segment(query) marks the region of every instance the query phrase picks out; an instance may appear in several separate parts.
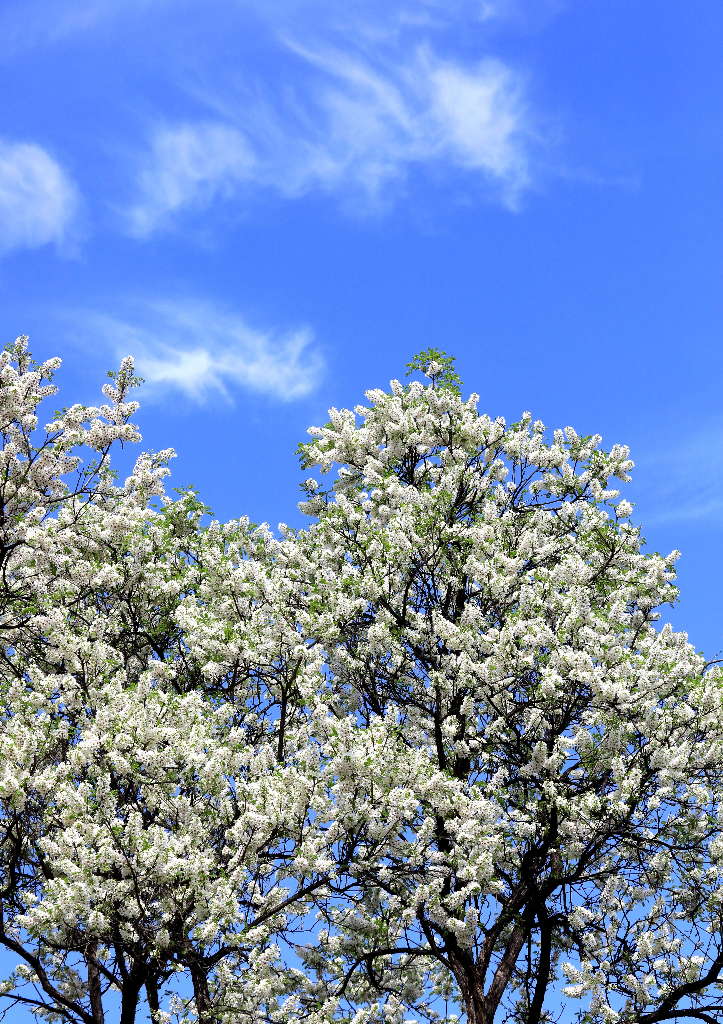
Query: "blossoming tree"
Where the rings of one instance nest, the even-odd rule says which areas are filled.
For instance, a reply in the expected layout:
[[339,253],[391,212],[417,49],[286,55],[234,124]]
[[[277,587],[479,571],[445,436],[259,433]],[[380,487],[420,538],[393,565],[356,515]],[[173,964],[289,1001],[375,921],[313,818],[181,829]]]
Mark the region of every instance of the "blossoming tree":
[[[295,970],[281,968],[276,940],[306,915],[305,900],[327,882],[331,861],[323,857],[324,836],[312,821],[321,763],[294,708],[309,705],[319,659],[275,612],[263,589],[275,593],[271,537],[245,522],[200,528],[203,507],[191,492],[172,502],[162,494],[169,452],[141,456],[122,487],[116,484],[108,463],[113,444],[138,440],[127,391],[135,382],[129,360],[105,389],[108,405],[65,409],[38,433],[37,407],[53,392],[54,361],[35,367],[22,340],[0,356],[2,578],[0,582],[0,626],[4,632],[0,678],[0,735],[3,753],[0,793],[0,941],[18,965],[0,991],[11,1006],[25,1007],[47,1020],[100,1024],[109,1019],[132,1024],[141,1005],[161,1020],[258,1020],[294,1012],[288,998],[298,987]],[[232,610],[219,602],[209,611],[208,591],[220,575],[232,586]]]
[[[342,895],[322,908],[327,927],[305,962],[323,978],[329,998],[359,1002],[379,997],[387,1019],[400,1021],[404,1006],[424,1007],[434,1017],[435,995],[456,991],[468,1024],[553,1021],[559,1002],[586,1022],[723,1020],[723,841],[721,834],[723,731],[720,677],[669,624],[657,629],[658,608],[674,599],[672,554],[643,554],[639,529],[628,522],[632,508],[609,483],[612,477],[627,481],[632,464],[625,446],[602,451],[600,436],[580,437],[571,427],[548,434],[527,412],[512,425],[477,413],[477,395],[463,401],[449,358],[433,351],[420,359],[430,382],[367,392],[368,405],[338,412],[301,449],[305,466],[339,473],[330,486],[310,478],[305,508],[316,520],[298,539],[298,585],[307,595],[303,631],[324,648],[329,670],[327,698],[357,741],[345,743],[355,762],[338,768],[337,819],[359,837]],[[358,800],[375,808],[364,822],[354,811]]]
[[161,1022],[308,1024],[389,1024],[462,1015],[468,1024],[543,1024],[562,1012],[587,1024],[723,1020],[723,847],[720,812],[723,759],[722,677],[670,626],[659,626],[660,607],[674,599],[674,557],[647,554],[611,479],[629,477],[628,450],[567,429],[551,433],[527,414],[511,426],[478,413],[476,395],[464,401],[449,357],[429,351],[411,363],[427,380],[367,393],[368,405],[338,412],[300,448],[304,466],[320,471],[305,484],[308,527],[274,534],[245,520],[210,524],[194,492],[171,500],[162,489],[171,452],[142,456],[122,486],[109,469],[112,447],[135,440],[132,363],[124,361],[98,408],[71,406],[38,432],[37,406],[51,393],[55,360],[36,368],[22,340],[0,357],[0,624],[5,638],[0,653],[0,942],[18,965],[0,990],[6,1004],[72,1024],[134,1024],[140,1011]]

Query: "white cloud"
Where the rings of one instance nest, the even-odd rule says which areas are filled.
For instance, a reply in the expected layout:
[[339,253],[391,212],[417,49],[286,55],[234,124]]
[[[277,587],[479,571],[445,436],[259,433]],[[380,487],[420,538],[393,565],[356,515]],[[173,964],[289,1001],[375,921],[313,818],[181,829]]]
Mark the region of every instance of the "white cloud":
[[218,199],[239,199],[255,186],[291,199],[314,191],[332,193],[354,209],[383,208],[402,192],[411,174],[418,170],[464,172],[475,189],[513,208],[530,182],[530,150],[533,138],[520,75],[502,62],[490,59],[471,64],[438,58],[428,47],[419,47],[402,62],[391,56],[373,61],[347,51],[314,49],[286,43],[299,60],[300,81],[297,91],[274,104],[252,104],[218,93],[205,99],[216,109],[216,120],[158,127],[137,179],[137,198],[129,212],[129,231],[143,236],[168,223],[169,216],[186,208],[199,208]]
[[34,143],[0,140],[0,223],[2,227],[0,234],[0,252],[18,248],[32,248],[55,242],[59,244],[67,240],[75,221],[79,206],[78,193],[73,183],[58,163],[42,148]]
[[514,198],[528,183],[527,130],[521,83],[513,71],[497,60],[486,60],[468,67],[458,62],[441,60],[426,48],[419,48],[411,60],[397,68],[390,65],[376,67],[337,51],[320,52],[295,47],[295,52],[320,69],[328,79],[318,99],[322,126],[296,170],[302,180],[342,186],[352,181],[380,200],[385,187],[404,180],[414,167],[437,164],[479,172],[485,184],[494,186],[505,200]]
[[149,163],[142,171],[138,182],[142,200],[129,211],[130,233],[140,236],[146,235],[182,207],[202,207],[217,198],[229,198],[241,183],[252,178],[256,157],[241,133],[232,127],[217,123],[197,123],[164,127],[157,132],[153,140]]
[[160,397],[179,392],[195,402],[203,403],[216,394],[230,400],[237,387],[285,401],[301,398],[315,390],[323,371],[323,360],[310,330],[304,327],[282,332],[260,329],[251,326],[237,313],[221,310],[205,302],[183,302],[146,303],[132,320],[97,314],[76,317],[74,322],[84,324],[85,332],[111,346],[118,357],[130,354],[135,357],[137,371],[145,380],[151,392]]
[[519,78],[501,63],[491,60],[480,64],[473,74],[452,64],[436,66],[431,73],[433,92],[432,115],[440,129],[440,148],[462,166],[486,172],[499,182],[505,195],[511,200],[529,184],[528,156],[526,150],[527,132]]

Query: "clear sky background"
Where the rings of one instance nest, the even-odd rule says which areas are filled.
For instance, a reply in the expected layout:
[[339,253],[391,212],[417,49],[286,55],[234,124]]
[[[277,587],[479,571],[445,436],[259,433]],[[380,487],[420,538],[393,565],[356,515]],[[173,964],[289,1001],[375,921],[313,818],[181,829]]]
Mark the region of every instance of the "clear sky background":
[[95,400],[107,368],[131,351],[148,381],[139,418],[146,448],[176,447],[173,483],[196,485],[218,517],[297,522],[300,473],[293,451],[309,424],[324,422],[328,405],[354,405],[367,387],[385,385],[421,347],[439,346],[456,355],[466,389],[480,392],[484,411],[514,419],[526,408],[546,422],[629,444],[638,468],[626,491],[652,551],[679,548],[682,599],[670,618],[711,656],[723,646],[723,471],[721,227],[723,168],[723,6],[716,0],[257,0],[5,0],[0,5],[0,314],[3,342],[28,332],[37,356],[62,355],[62,404]]

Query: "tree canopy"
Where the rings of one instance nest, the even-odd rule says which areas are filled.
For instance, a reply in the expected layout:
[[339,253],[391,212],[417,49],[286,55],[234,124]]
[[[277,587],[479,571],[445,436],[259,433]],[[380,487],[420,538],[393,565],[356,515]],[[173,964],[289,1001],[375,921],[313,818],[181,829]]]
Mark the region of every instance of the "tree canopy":
[[527,412],[511,425],[478,412],[478,396],[464,398],[451,356],[430,349],[408,364],[418,379],[367,392],[365,405],[337,411],[300,446],[307,525],[275,533],[244,518],[217,523],[193,490],[170,497],[163,487],[172,451],[142,455],[122,485],[110,467],[112,447],[138,441],[130,359],[105,386],[102,406],[65,408],[39,429],[39,405],[52,394],[57,359],[35,366],[22,338],[0,356],[0,626],[4,632],[0,678],[0,942],[18,966],[0,989],[4,1003],[55,1022],[132,1024],[144,1014],[169,1023],[400,1024],[403,1020],[533,1024],[562,1019],[598,1024],[723,1020],[722,674],[660,617],[675,595],[675,558],[648,553],[614,482],[630,479],[629,450],[567,428],[550,432]]

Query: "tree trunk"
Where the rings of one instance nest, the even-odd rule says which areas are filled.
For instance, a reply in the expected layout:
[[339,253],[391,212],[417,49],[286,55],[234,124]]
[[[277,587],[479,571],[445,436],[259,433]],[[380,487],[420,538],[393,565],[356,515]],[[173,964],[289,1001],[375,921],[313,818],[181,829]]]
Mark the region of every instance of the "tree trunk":
[[192,964],[190,969],[199,1024],[214,1024],[210,998],[206,973],[199,964]]
[[155,976],[150,972],[145,983],[148,1005],[152,1022],[155,1024],[157,1014],[160,1008],[159,1001],[158,984]]
[[98,942],[92,942],[89,946],[86,955],[88,985],[91,1013],[94,1024],[104,1024],[104,1012],[102,1000],[101,983],[97,960]]
[[122,991],[121,1002],[121,1010],[119,1024],[135,1024],[135,1020],[140,993],[145,980],[145,972],[135,967],[134,967],[124,982]]
[[510,980],[527,932],[521,923],[514,927],[487,993],[484,990],[485,975],[471,957],[460,958],[450,957],[455,977],[459,986],[466,1013],[467,1024],[493,1024],[497,1010]]
[[472,979],[459,984],[465,1008],[467,1024],[492,1024],[494,1017],[494,1009],[490,1015],[482,985]]

